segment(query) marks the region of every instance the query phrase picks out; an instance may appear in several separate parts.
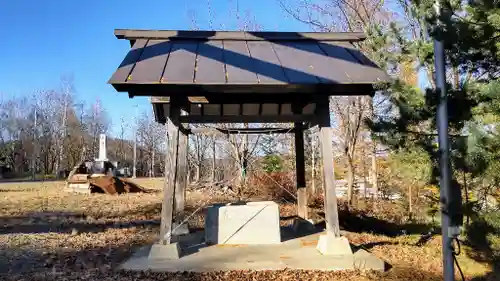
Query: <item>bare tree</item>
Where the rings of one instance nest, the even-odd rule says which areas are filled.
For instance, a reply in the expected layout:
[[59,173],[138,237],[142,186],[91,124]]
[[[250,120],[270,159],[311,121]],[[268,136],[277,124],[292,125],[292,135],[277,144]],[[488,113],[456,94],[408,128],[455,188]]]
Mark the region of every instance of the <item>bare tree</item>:
[[364,97],[356,96],[350,96],[346,97],[332,97],[330,103],[331,107],[330,111],[334,113],[335,122],[334,126],[336,129],[337,133],[334,139],[335,142],[346,159],[347,165],[347,175],[348,185],[347,196],[348,204],[352,205],[354,183],[355,179],[355,169],[354,164],[356,148],[360,137],[360,133],[363,128],[363,123],[368,114],[368,107]]
[[[195,180],[198,181],[202,178],[202,168],[209,155],[212,155],[211,176],[213,180],[215,177],[215,171],[216,155],[221,158],[225,156],[229,157],[236,165],[233,170],[238,170],[238,176],[239,184],[244,184],[246,180],[246,173],[248,169],[248,164],[258,145],[259,137],[240,136],[234,135],[220,136],[194,135],[190,137],[189,154],[191,166],[194,166],[195,174]],[[229,19],[224,17],[224,22],[217,22],[216,19],[223,18],[219,16],[227,11],[216,11],[213,6],[211,0],[206,0],[206,10],[208,18],[206,25],[210,29],[214,29],[217,25],[226,30],[228,25],[234,25],[237,30],[254,31],[262,28],[257,22],[250,11],[241,12],[239,1],[235,0],[228,1],[229,7]],[[188,17],[190,18],[192,29],[199,29],[202,24],[198,21],[196,11],[189,8]],[[216,127],[228,129],[238,127],[248,127],[250,124],[217,124]],[[215,145],[220,149],[215,152]]]
[[59,150],[58,153],[58,157],[55,166],[55,173],[59,172],[64,158],[66,143],[68,128],[68,111],[72,105],[72,96],[74,91],[73,78],[71,75],[61,77],[61,88],[62,102],[59,109],[60,115],[60,120],[58,128],[58,134],[59,136],[56,141],[56,144]]
[[202,167],[208,155],[211,142],[211,137],[206,135],[194,134],[189,137],[189,148],[188,156],[191,162],[195,169],[195,182],[200,182],[202,175]]
[[125,120],[122,115],[122,117],[120,119],[120,123],[119,142],[119,146],[117,152],[117,158],[121,160],[119,161],[123,161],[125,158],[126,160],[125,149],[125,141],[124,143],[126,132],[126,125]]
[[[307,25],[312,29],[318,31],[347,31],[351,32],[360,31],[365,31],[376,24],[384,26],[398,17],[385,7],[385,0],[329,0],[320,2],[308,0],[278,0],[282,8],[295,19]],[[360,131],[364,131],[368,129],[362,124],[363,118],[374,118],[376,109],[372,99],[370,98],[336,98],[332,100],[334,105],[332,109],[339,126],[349,126],[336,131],[341,135],[335,136],[339,141],[340,148],[347,159],[348,179],[348,196],[349,202],[352,202],[352,193],[354,177],[354,170],[353,163],[356,147]],[[371,181],[375,189],[377,189],[377,145],[375,141],[372,141],[371,149],[371,172],[372,176]],[[362,44],[356,45],[370,57],[371,51]]]
[[99,134],[107,132],[110,125],[110,120],[105,109],[101,105],[100,101],[96,99],[96,102],[89,107],[84,118],[86,124],[88,137],[89,138],[87,147],[89,148],[87,152],[85,158],[92,159],[98,156]]
[[[111,122],[105,110],[98,101],[87,106],[82,102],[72,103],[78,99],[71,80],[63,81],[62,89],[51,89],[34,91],[31,95],[27,96],[4,99],[0,102],[0,164],[2,171],[9,170],[14,177],[41,174],[49,175],[73,167],[84,159],[93,160],[97,155],[99,133],[107,133]],[[137,152],[141,155],[141,163],[148,163],[147,167],[153,177],[157,163],[162,165],[164,151],[163,144],[165,128],[159,124],[152,121],[151,112],[146,112],[144,116],[145,125],[143,127],[142,140]],[[122,119],[121,128],[117,139],[108,135],[108,155],[117,158],[120,162],[131,163],[131,153],[124,152],[131,149],[133,141],[125,139],[127,126]]]
[[385,0],[329,0],[323,1],[301,0],[278,0],[283,10],[285,11],[295,19],[307,25],[312,29],[318,31],[348,31],[350,32],[363,31],[373,23],[386,23],[394,17],[389,10],[384,8]]
[[156,157],[161,156],[157,154],[157,152],[162,144],[163,137],[165,136],[164,127],[154,121],[150,111],[144,111],[138,119],[137,141],[140,147],[142,147],[143,151],[140,163],[146,163],[146,166],[142,165],[142,169],[148,171],[149,176],[154,177],[155,175],[156,166],[155,164],[157,160]]

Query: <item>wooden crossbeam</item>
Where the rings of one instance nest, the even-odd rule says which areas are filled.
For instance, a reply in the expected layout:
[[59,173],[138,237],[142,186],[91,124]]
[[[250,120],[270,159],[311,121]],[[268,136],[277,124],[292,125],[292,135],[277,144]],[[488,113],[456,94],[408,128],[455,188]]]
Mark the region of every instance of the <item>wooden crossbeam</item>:
[[200,116],[191,115],[187,116],[180,116],[180,123],[278,123],[301,122],[312,122],[316,119],[316,115],[264,115],[242,116],[228,116],[208,115]]
[[210,128],[192,128],[187,130],[191,134],[217,135],[238,134],[281,134],[292,133],[296,130],[293,128],[232,128],[228,129],[222,128]]

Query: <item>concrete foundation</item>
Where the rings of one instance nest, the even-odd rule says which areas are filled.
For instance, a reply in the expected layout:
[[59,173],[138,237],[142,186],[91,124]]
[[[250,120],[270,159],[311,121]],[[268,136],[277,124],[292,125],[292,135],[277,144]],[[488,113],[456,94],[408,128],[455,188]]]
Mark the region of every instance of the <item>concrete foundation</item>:
[[360,249],[354,253],[354,265],[355,269],[360,270],[367,270],[384,271],[385,269],[385,262],[374,255],[363,249]]
[[182,258],[166,260],[167,259],[149,258],[151,247],[144,247],[138,250],[129,260],[122,264],[121,269],[139,271],[151,270],[158,272],[180,272],[184,271],[197,272],[239,270],[274,270],[289,269],[312,270],[323,270],[327,271],[360,269],[361,270],[383,270],[382,261],[366,251],[362,250],[348,256],[330,256],[319,253],[316,248],[320,234],[313,234],[299,238],[291,239],[276,245],[206,245],[203,241],[204,233],[202,231],[183,236],[179,243],[182,249]]
[[205,228],[206,232],[205,241],[209,244],[244,244],[249,245],[276,244],[280,243],[279,209],[277,203],[270,201],[265,201],[261,202],[251,202],[244,204],[215,205],[207,208],[207,213],[205,223]]
[[317,249],[321,254],[325,255],[334,256],[349,257],[353,258],[353,254],[348,240],[344,237],[335,237],[330,234],[324,234],[319,237],[319,240],[317,245]]
[[179,243],[174,243],[163,245],[165,244],[159,244],[159,243],[152,246],[151,246],[148,257],[148,260],[161,260],[159,261],[168,260],[175,260],[180,258],[181,256],[181,249],[179,245]]

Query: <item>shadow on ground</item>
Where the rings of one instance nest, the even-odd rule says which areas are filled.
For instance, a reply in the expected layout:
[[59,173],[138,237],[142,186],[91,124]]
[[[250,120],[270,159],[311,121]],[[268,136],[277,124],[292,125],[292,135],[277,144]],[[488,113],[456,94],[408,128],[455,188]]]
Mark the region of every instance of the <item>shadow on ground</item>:
[[[367,232],[392,237],[396,237],[401,235],[418,234],[422,234],[422,235],[431,233],[434,234],[440,233],[440,229],[429,223],[417,222],[398,223],[374,217],[362,211],[356,210],[350,210],[347,208],[339,208],[339,221],[341,230],[360,233]],[[324,219],[325,215],[321,210],[317,214]]]
[[[34,222],[29,224],[13,225],[0,227],[0,235],[5,234],[29,234],[52,233],[83,233],[81,232],[92,233],[102,232],[112,228],[119,229],[124,228],[160,226],[160,220],[139,220],[117,221],[97,222],[93,223],[85,222],[77,222],[73,221],[69,222],[61,220],[49,222],[39,222],[41,223]],[[0,224],[4,219],[5,218],[0,218]]]
[[[226,273],[215,272],[207,273],[188,273],[116,272],[116,266],[129,257],[132,252],[139,247],[149,244],[141,240],[141,233],[134,236],[127,237],[118,243],[104,247],[89,247],[81,249],[64,248],[28,250],[7,245],[0,245],[0,279],[7,280],[136,280],[286,280],[442,280],[442,276],[435,272],[422,271],[417,268],[402,268],[397,266],[384,273],[294,271],[290,270],[278,271],[250,272],[234,271]],[[45,212],[16,217],[0,217],[0,234],[57,232],[70,233],[75,229],[80,233],[86,232],[97,233],[110,228],[157,227],[160,220],[119,220],[120,215],[106,218],[119,221],[89,223],[84,221],[86,216],[82,213],[54,212]],[[342,229],[351,232],[369,232],[392,237],[407,234],[426,234],[433,228],[429,225],[413,223],[399,224],[375,218],[359,212],[347,213],[342,210],[339,214]],[[477,261],[487,262],[492,265],[493,271],[484,276],[474,277],[473,281],[490,280],[500,280],[500,260],[493,250],[487,237],[491,233],[498,234],[498,230],[487,223],[480,221],[474,221],[470,228],[482,230],[468,233],[467,239],[472,250],[466,253]],[[161,210],[161,202],[127,211],[127,215],[149,217],[158,216]],[[304,236],[322,231],[324,227],[324,222],[318,224],[312,229],[296,233],[289,228],[282,228],[282,240]],[[392,244],[389,240],[354,246],[354,250],[358,248],[370,249],[376,246]],[[13,220],[31,225],[16,225],[8,224],[5,228],[5,222]],[[296,217],[291,215],[279,218],[283,220],[291,220]],[[198,208],[188,206],[186,212],[190,213]],[[423,244],[428,236],[423,235]],[[200,214],[204,214],[204,209],[200,209]],[[191,230],[202,230],[199,228]]]
[[466,230],[466,235],[467,239],[465,244],[471,248],[466,250],[466,254],[471,258],[479,262],[488,262],[493,270],[485,276],[477,277],[470,279],[474,281],[493,280],[500,280],[500,245],[492,246],[492,236],[495,236],[500,242],[500,229],[494,226],[482,217],[476,216]]
[[238,271],[197,273],[189,272],[167,273],[117,271],[117,266],[131,255],[132,251],[145,245],[138,236],[129,237],[117,244],[106,247],[101,247],[78,249],[54,249],[47,253],[41,250],[27,251],[17,248],[10,248],[4,245],[0,247],[0,275],[5,281],[16,280],[97,280],[103,281],[112,280],[190,280],[198,281],[221,280],[339,280],[413,280],[427,281],[442,280],[442,277],[433,272],[421,271],[415,268],[395,268],[385,273],[357,272],[359,271],[345,272],[305,271],[301,270],[257,271]]

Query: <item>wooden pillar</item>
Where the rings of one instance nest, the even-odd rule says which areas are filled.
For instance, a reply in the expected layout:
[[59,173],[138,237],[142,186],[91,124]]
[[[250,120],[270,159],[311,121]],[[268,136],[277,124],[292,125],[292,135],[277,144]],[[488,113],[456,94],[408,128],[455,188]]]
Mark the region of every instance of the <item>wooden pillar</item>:
[[161,213],[160,238],[160,244],[170,244],[171,240],[172,222],[174,206],[174,198],[177,175],[177,166],[179,146],[179,131],[178,122],[180,114],[180,108],[173,103],[171,103],[170,114],[166,121],[167,131],[170,138],[168,141],[168,148],[165,160],[165,171],[164,194]]
[[335,186],[334,164],[332,135],[332,131],[330,123],[329,96],[319,98],[317,102],[318,123],[320,130],[319,141],[321,149],[323,165],[324,189],[325,218],[326,224],[327,232],[335,237],[340,237],[340,231],[338,213],[338,207]]
[[175,197],[174,201],[175,213],[175,218],[177,223],[181,223],[184,218],[185,199],[186,195],[187,181],[187,169],[188,171],[187,162],[188,136],[182,132],[179,133],[178,144],[177,167],[177,173],[175,185]]
[[307,198],[307,194],[305,172],[305,165],[304,146],[303,123],[298,122],[294,124],[295,126],[295,148],[296,176],[297,198],[297,204],[298,216],[301,218],[308,219]]

